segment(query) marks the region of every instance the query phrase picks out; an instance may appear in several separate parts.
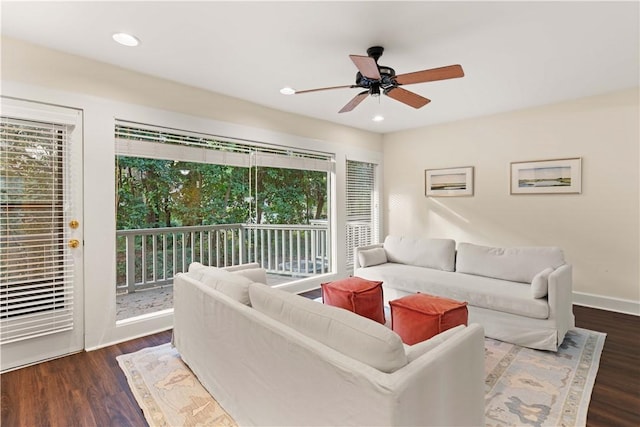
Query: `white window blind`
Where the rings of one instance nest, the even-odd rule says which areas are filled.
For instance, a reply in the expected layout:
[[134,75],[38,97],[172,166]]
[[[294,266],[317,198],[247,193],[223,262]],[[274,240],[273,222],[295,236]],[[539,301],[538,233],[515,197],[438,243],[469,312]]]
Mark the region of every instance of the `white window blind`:
[[354,262],[354,248],[375,243],[378,239],[378,194],[376,190],[376,164],[347,160],[346,165],[346,237],[347,269],[352,270]]
[[69,126],[12,119],[3,116],[0,121],[0,343],[3,344],[73,329],[73,259],[67,246],[65,210],[68,206],[69,169],[67,164],[68,136]]
[[244,167],[256,166],[308,170],[328,172],[333,171],[333,157],[327,153],[300,150],[253,142],[237,140],[181,130],[171,129],[122,121],[117,121],[115,131],[116,154],[126,156],[159,159],[170,159],[178,161],[205,163]]

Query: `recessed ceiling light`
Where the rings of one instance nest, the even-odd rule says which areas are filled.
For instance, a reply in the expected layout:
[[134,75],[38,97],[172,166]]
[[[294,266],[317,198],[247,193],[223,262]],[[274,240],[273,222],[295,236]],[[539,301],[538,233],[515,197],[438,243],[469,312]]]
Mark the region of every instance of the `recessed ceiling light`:
[[115,33],[112,37],[116,42],[125,46],[133,47],[138,45],[141,42],[135,36],[125,33]]
[[381,115],[377,115],[373,117],[372,120],[376,122],[380,122],[384,120],[384,117]]
[[290,87],[285,87],[281,89],[280,88],[280,93],[284,95],[291,95],[296,93],[295,89],[294,89]]

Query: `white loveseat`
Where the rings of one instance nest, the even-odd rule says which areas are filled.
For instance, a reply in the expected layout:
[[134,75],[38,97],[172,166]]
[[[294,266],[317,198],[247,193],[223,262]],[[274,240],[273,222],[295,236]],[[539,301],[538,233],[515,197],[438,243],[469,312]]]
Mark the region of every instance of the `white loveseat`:
[[190,272],[176,275],[174,283],[174,344],[183,359],[205,387],[240,425],[289,426],[409,426],[484,425],[484,343],[482,327],[478,325],[459,326],[414,346],[404,346],[399,336],[383,325],[345,310],[325,305],[254,281],[264,281],[264,270],[250,267],[233,272],[197,265],[191,265]]
[[556,351],[568,330],[574,327],[574,318],[572,310],[572,267],[565,262],[562,250],[555,247],[494,248],[466,243],[459,243],[456,251],[456,241],[448,239],[422,239],[393,236],[388,236],[384,243],[356,248],[354,252],[354,275],[371,280],[382,281],[385,302],[413,293],[420,292],[468,302],[469,321],[481,324],[484,328],[486,336],[500,340],[536,349]]

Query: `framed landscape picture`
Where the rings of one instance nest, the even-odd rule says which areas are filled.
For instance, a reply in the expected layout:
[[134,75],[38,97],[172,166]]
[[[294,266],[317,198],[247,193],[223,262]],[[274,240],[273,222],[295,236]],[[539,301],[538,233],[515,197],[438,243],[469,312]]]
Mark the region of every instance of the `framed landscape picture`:
[[459,196],[473,196],[473,183],[474,167],[460,167],[458,168],[436,169],[429,169],[425,170],[425,195],[429,197],[446,196],[444,197]]
[[560,159],[522,162],[512,162],[510,175],[510,194],[577,194],[581,193],[581,158],[570,158],[568,159]]

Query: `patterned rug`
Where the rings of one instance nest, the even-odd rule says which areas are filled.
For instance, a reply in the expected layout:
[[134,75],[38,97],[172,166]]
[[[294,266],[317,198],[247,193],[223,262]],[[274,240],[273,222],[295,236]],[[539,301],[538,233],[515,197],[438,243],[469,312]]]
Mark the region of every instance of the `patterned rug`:
[[[582,329],[574,329],[568,333],[560,350],[556,353],[533,350],[489,339],[485,339],[485,366],[486,426],[585,426],[587,411],[606,334]],[[116,357],[125,374],[132,391],[150,426],[237,426],[234,421],[207,392],[169,344],[165,344]]]

